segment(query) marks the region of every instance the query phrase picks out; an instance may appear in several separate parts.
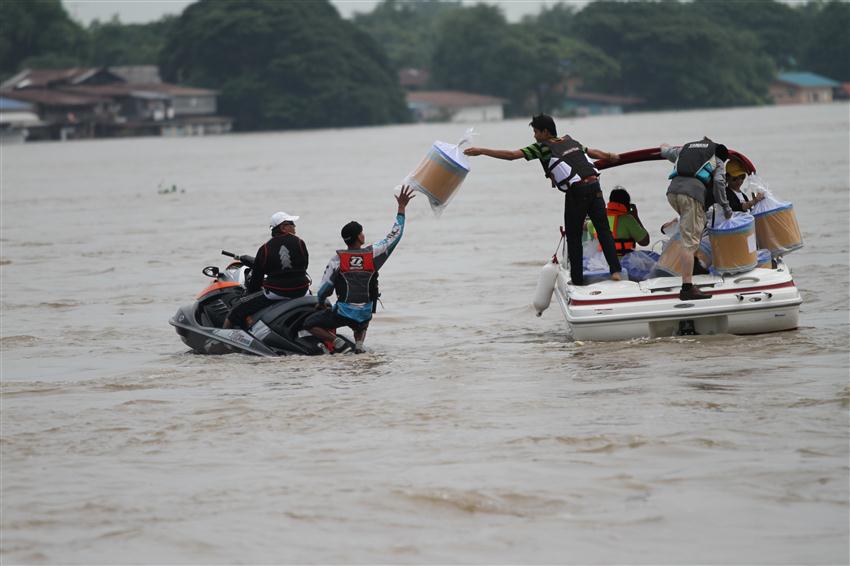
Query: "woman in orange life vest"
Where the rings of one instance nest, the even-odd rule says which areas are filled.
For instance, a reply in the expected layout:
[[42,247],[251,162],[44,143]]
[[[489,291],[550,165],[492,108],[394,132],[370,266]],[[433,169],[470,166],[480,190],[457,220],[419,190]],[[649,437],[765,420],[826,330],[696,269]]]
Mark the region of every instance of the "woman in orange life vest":
[[[614,238],[616,253],[621,257],[635,249],[636,245],[647,246],[650,240],[648,232],[643,225],[639,217],[637,206],[631,203],[630,195],[624,187],[616,185],[609,195],[609,201],[606,208],[607,215],[612,234]],[[596,235],[591,225],[590,232],[595,239]]]

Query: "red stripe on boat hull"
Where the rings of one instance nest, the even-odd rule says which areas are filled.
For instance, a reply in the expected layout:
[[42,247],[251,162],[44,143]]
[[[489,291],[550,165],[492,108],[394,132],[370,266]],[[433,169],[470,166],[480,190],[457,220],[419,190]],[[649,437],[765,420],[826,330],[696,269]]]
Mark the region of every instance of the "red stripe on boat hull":
[[[576,299],[570,298],[569,305],[584,306],[610,304],[632,302],[678,298],[678,293],[674,294],[654,295],[647,296],[592,300]],[[702,292],[712,295],[717,294],[740,293],[782,288],[795,286],[793,280],[785,282],[769,285],[732,289],[727,289],[715,291],[701,289]]]

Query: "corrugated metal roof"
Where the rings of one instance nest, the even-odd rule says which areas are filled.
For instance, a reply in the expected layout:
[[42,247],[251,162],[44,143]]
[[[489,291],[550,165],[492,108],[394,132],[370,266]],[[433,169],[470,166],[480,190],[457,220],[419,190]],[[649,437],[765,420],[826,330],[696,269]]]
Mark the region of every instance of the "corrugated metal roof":
[[99,103],[111,101],[105,97],[79,94],[47,89],[21,89],[23,90],[2,91],[3,96],[14,99],[37,104],[42,104],[50,106],[92,106]]
[[826,77],[809,72],[789,72],[787,73],[780,73],[777,78],[779,81],[803,87],[839,87],[841,84]]

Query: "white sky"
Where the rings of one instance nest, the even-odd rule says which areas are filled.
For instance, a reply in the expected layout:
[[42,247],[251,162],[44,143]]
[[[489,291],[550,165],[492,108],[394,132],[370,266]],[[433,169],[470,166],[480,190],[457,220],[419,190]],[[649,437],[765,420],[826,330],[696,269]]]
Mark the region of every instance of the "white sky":
[[[72,18],[86,26],[95,19],[107,22],[116,13],[122,23],[144,23],[154,21],[167,14],[179,15],[187,5],[192,4],[194,0],[62,0],[63,5]],[[542,7],[557,4],[559,0],[462,0],[466,4],[485,3],[499,5],[510,21],[517,21],[527,14],[537,14]],[[379,0],[331,0],[343,17],[350,17],[356,12],[370,12]],[[587,0],[568,0],[568,2],[580,7],[587,3]]]

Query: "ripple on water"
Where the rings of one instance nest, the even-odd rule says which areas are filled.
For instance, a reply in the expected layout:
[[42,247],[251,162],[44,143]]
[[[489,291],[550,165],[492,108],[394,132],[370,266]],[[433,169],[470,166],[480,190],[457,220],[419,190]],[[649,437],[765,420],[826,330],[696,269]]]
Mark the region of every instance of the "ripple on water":
[[14,335],[12,336],[6,336],[0,337],[0,345],[6,348],[13,347],[26,347],[36,345],[40,340],[38,337],[30,335]]
[[563,512],[568,506],[568,502],[562,499],[544,497],[513,492],[466,490],[442,488],[419,489],[405,488],[392,490],[394,495],[399,496],[412,503],[423,512],[439,508],[469,514],[505,515],[519,517],[551,516]]

